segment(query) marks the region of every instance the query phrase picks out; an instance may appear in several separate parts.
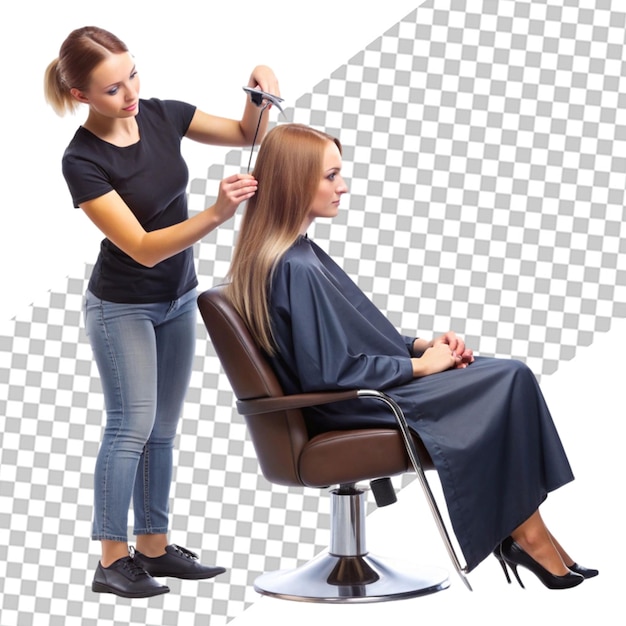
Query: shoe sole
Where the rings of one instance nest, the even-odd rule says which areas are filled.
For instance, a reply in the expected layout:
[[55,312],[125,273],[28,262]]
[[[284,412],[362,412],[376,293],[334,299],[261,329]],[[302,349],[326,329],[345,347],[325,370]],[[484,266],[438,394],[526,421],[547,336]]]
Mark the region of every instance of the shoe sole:
[[225,572],[219,572],[214,574],[197,576],[176,574],[174,573],[160,573],[150,574],[154,578],[174,578],[182,580],[208,580],[213,578]]
[[170,591],[169,587],[156,588],[150,592],[138,592],[134,593],[121,591],[115,588],[102,583],[94,582],[91,587],[93,592],[98,593],[109,593],[123,597],[130,598],[142,598],[153,597],[157,595],[161,595]]
[[178,572],[178,573],[171,571],[163,573],[158,571],[150,571],[143,563],[142,566],[153,578],[162,577],[170,577],[185,580],[206,580],[222,574],[226,572],[226,569],[222,568],[218,568],[214,571],[204,574],[197,575],[192,572],[188,574]]

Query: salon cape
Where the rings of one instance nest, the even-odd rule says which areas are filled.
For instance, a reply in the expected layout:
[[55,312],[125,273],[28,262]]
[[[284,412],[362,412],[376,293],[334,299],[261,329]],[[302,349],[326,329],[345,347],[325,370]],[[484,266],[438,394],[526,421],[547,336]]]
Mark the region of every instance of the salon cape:
[[[285,393],[348,389],[376,389],[385,391],[401,406],[411,429],[420,436],[438,471],[451,521],[469,570],[482,561],[494,547],[537,509],[548,493],[573,479],[573,474],[547,407],[533,373],[520,361],[479,357],[469,367],[413,379],[410,349],[414,338],[403,336],[336,263],[308,237],[300,237],[276,264],[269,290],[270,319],[277,352],[269,358]],[[305,416],[311,436],[329,430],[396,425],[395,418],[380,401],[359,399],[306,410]]]

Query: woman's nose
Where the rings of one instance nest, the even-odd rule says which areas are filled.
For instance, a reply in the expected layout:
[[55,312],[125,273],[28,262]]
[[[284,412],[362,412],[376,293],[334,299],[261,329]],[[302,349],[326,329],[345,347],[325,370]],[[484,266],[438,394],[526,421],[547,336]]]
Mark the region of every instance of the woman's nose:
[[134,85],[129,85],[128,87],[127,85],[125,96],[127,100],[131,101],[137,98],[138,90]]

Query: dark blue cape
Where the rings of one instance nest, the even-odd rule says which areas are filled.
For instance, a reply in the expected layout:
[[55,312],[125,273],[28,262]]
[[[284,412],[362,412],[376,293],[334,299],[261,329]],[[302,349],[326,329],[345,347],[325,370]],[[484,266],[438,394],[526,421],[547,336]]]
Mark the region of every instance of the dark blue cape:
[[[310,239],[301,236],[277,264],[270,288],[270,314],[277,353],[270,361],[286,393],[353,388],[384,390],[400,404],[412,429],[421,437],[437,468],[452,524],[470,571],[483,560],[495,546],[537,509],[548,493],[573,479],[573,474],[534,374],[520,361],[478,357],[469,367],[413,379],[410,357],[413,338],[402,336],[338,265]],[[306,417],[311,435],[328,430],[396,424],[391,413],[375,400],[358,400],[307,410]]]

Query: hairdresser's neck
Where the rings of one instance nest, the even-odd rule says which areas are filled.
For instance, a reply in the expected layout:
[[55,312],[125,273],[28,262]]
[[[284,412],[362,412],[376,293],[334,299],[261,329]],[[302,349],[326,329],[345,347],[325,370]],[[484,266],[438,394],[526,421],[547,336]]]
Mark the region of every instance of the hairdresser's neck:
[[137,122],[135,117],[122,119],[103,116],[92,110],[89,114],[86,121],[82,126],[101,139],[117,146],[122,147],[131,145],[139,141],[139,131]]

